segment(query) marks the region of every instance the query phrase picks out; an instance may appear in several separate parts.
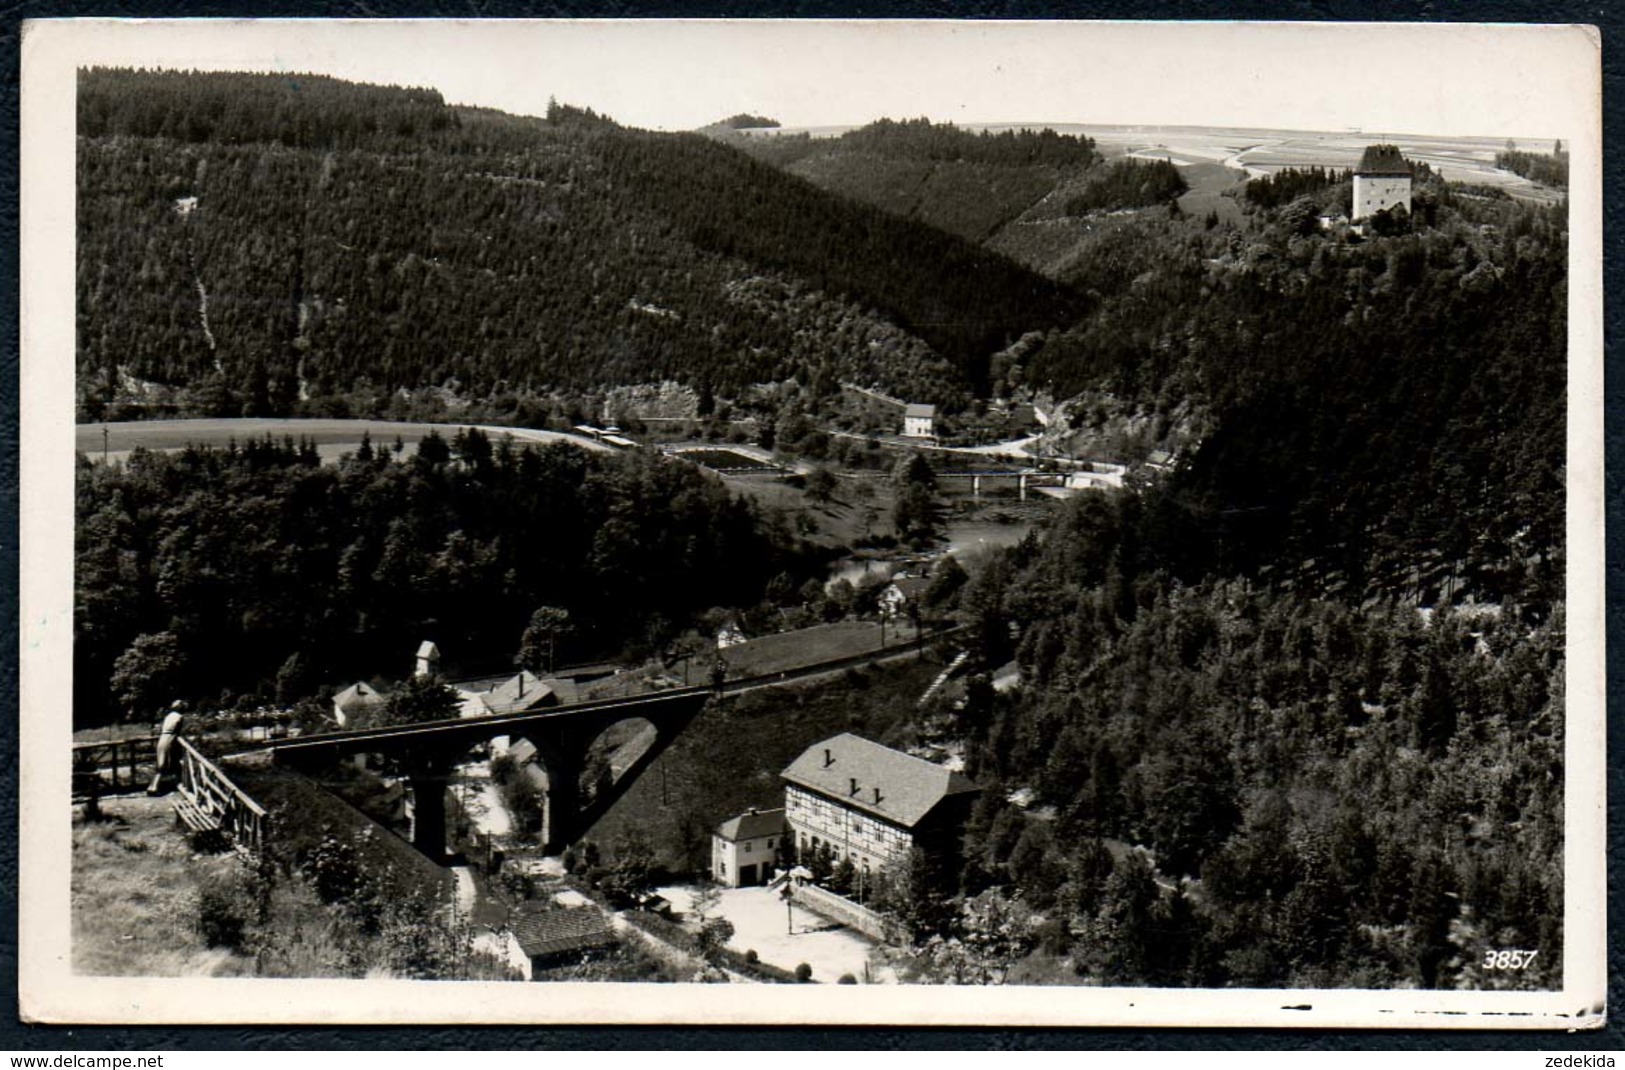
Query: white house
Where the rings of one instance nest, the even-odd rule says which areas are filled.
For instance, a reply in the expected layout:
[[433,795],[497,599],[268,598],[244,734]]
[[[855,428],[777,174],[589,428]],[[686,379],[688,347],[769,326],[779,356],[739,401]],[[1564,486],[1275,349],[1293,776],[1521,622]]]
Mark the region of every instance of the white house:
[[716,637],[716,645],[719,650],[725,649],[745,643],[748,638],[736,620],[728,620],[719,630]]
[[1411,210],[1412,168],[1395,145],[1369,145],[1364,151],[1354,171],[1352,221],[1357,222],[1371,217],[1382,211],[1402,205],[1407,213]]
[[763,811],[754,809],[725,821],[714,831],[712,839],[712,875],[717,882],[729,887],[749,886],[768,883],[778,863],[778,851],[785,831],[785,811],[781,809]]
[[923,577],[898,576],[880,592],[878,599],[879,607],[882,614],[889,618],[893,618],[905,612],[911,603],[917,604],[923,597],[930,584],[930,579]]
[[904,410],[904,423],[902,437],[929,438],[934,437],[934,427],[935,409],[933,405],[925,404],[906,404]]

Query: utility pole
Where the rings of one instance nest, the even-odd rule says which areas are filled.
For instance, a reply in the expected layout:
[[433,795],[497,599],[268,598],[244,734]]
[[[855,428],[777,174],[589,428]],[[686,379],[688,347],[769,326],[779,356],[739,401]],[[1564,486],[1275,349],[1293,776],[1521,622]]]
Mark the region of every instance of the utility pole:
[[102,429],[103,443],[103,458],[104,468],[107,464],[109,459],[109,430],[105,423]]

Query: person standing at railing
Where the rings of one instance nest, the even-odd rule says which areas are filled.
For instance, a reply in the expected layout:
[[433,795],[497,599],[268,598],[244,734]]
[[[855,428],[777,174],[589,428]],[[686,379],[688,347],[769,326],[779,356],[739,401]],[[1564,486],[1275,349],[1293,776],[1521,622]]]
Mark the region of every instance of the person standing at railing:
[[176,762],[175,743],[184,723],[184,703],[177,699],[171,705],[162,722],[156,746],[156,768],[154,777],[147,790],[147,795],[157,795],[162,792],[165,780],[173,777]]

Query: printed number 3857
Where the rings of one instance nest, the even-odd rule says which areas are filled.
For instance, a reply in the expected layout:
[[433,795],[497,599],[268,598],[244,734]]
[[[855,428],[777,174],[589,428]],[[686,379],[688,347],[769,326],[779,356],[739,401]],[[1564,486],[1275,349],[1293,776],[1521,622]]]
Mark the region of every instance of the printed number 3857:
[[1493,970],[1522,970],[1531,965],[1539,951],[1536,950],[1486,950],[1482,968]]

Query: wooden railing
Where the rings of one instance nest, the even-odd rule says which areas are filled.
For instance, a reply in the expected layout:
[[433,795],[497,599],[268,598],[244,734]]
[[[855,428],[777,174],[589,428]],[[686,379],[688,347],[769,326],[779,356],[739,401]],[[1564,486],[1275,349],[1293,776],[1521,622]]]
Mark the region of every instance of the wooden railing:
[[258,855],[265,844],[268,824],[266,810],[241,790],[216,766],[195,749],[183,736],[175,739],[179,760],[179,789],[201,813],[217,821],[222,829],[230,835],[234,848]]
[[144,787],[154,773],[156,736],[146,736],[117,740],[74,744],[72,748],[72,794],[76,800],[104,794],[124,792]]

